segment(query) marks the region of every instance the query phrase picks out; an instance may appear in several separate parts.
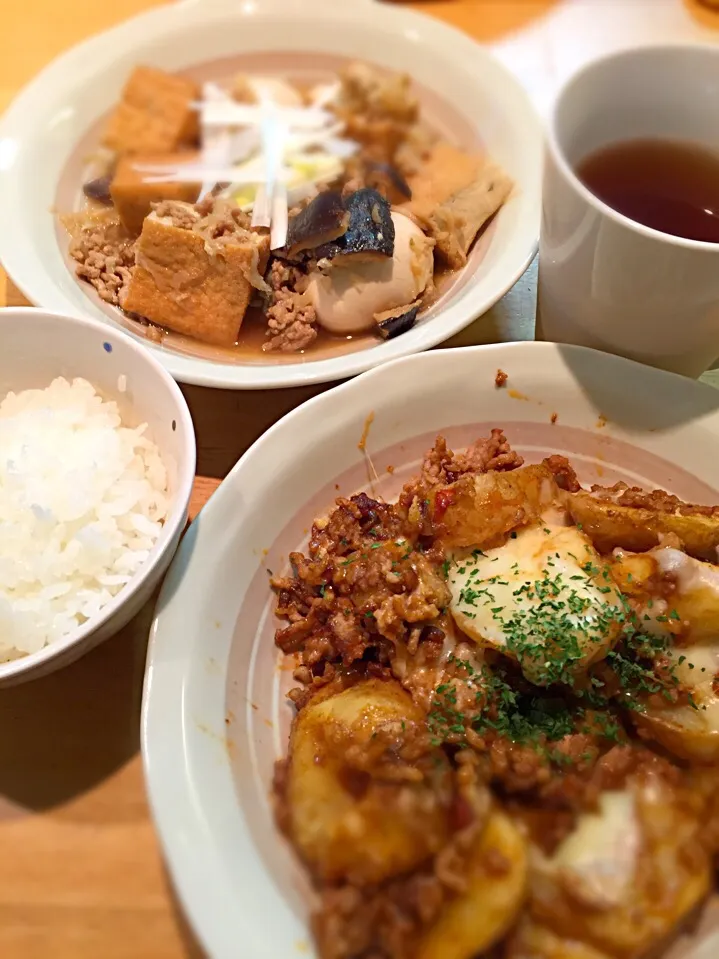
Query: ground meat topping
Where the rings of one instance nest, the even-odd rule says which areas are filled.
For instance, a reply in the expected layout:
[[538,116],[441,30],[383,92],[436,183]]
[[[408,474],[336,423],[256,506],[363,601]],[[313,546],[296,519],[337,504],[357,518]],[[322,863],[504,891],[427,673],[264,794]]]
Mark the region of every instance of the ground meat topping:
[[96,290],[102,300],[115,306],[119,305],[121,295],[130,278],[131,271],[135,264],[134,243],[128,236],[116,218],[98,217],[85,220],[79,227],[71,230],[70,256],[78,262],[75,272],[77,276],[89,282]]
[[266,312],[267,322],[267,340],[262,347],[265,352],[298,352],[306,348],[317,338],[316,313],[314,306],[306,299],[307,275],[298,267],[275,258],[271,266],[268,279],[271,291],[269,305]]
[[647,492],[637,487],[630,487],[626,484],[620,482],[609,488],[593,484],[591,491],[594,497],[605,502],[610,502],[620,506],[638,509],[645,509],[657,512],[681,515],[719,516],[719,506],[704,506],[685,503],[677,497],[662,490]]
[[515,469],[523,465],[523,458],[512,449],[502,430],[493,428],[489,437],[477,440],[463,452],[455,453],[448,447],[444,437],[438,436],[433,447],[426,453],[419,477],[407,484],[400,497],[400,506],[408,509],[414,499],[424,500],[432,488],[439,485],[448,485],[456,481],[460,476],[470,473],[482,473]]
[[567,492],[578,492],[581,488],[576,473],[566,457],[555,454],[545,459],[544,463],[554,475],[555,480],[559,488]]

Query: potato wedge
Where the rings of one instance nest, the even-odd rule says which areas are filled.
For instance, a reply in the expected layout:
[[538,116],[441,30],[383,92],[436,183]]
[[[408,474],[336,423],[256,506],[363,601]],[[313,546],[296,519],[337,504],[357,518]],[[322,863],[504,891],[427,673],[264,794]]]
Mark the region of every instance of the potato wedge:
[[562,493],[563,500],[575,523],[580,524],[601,553],[606,553],[617,547],[637,552],[643,552],[659,545],[663,536],[673,534],[678,537],[687,553],[698,558],[711,561],[716,560],[719,543],[719,514],[687,513],[672,512],[627,506],[601,499],[589,492],[580,491],[575,493]]
[[682,645],[712,644],[719,641],[719,566],[694,558],[675,548],[662,547],[640,554],[623,551],[616,554],[611,565],[612,576],[622,592],[629,597],[644,629],[658,635],[680,639]]
[[674,755],[684,760],[701,764],[711,764],[719,762],[719,697],[715,689],[715,678],[719,670],[719,641],[713,646],[701,645],[677,648],[668,651],[667,655],[674,663],[672,672],[684,689],[691,692],[693,704],[683,699],[678,703],[664,702],[660,696],[654,696],[647,703],[644,712],[631,712],[631,717],[644,736],[658,742]]
[[516,528],[536,521],[544,510],[559,502],[559,491],[551,471],[543,465],[531,465],[507,472],[493,472],[463,477],[450,486],[434,491],[430,499],[430,515],[444,544],[452,548],[484,547],[498,543],[504,535]]
[[525,840],[510,818],[501,812],[493,810],[471,856],[466,891],[446,905],[439,917],[419,943],[415,959],[473,959],[499,941],[513,924],[524,901],[527,879],[527,853]]
[[621,791],[602,793],[597,812],[582,815],[575,830],[548,859],[537,850],[533,857],[530,912],[535,921],[553,931],[558,937],[585,943],[617,959],[637,959],[664,940],[710,891],[712,879],[710,855],[701,839],[704,797],[674,788],[658,776],[646,772]]
[[286,792],[290,833],[296,846],[316,876],[326,881],[346,879],[356,883],[376,883],[415,867],[440,849],[448,835],[448,809],[451,797],[449,765],[442,751],[434,751],[410,766],[394,759],[412,734],[424,728],[424,717],[398,683],[369,679],[324,699],[320,695],[298,713],[291,732]]
[[560,937],[550,930],[529,921],[521,922],[517,931],[512,937],[508,945],[506,953],[506,959],[612,959],[605,952],[601,952],[584,943]]

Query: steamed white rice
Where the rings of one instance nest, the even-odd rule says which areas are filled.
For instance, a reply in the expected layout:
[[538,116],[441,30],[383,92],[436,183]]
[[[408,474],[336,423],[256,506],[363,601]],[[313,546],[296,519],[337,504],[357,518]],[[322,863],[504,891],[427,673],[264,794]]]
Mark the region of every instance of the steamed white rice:
[[49,387],[8,394],[0,404],[0,662],[30,653],[70,633],[102,610],[147,560],[168,514],[167,475],[157,447],[145,435],[146,423],[134,429],[123,427],[116,402],[103,400],[87,380],[57,378]]

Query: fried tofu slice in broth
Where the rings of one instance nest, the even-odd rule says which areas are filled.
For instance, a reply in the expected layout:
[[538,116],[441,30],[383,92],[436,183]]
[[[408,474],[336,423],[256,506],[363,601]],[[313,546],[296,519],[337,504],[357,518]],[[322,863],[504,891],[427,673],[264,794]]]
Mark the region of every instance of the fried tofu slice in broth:
[[710,892],[713,877],[710,856],[701,834],[706,801],[698,792],[672,785],[658,775],[644,769],[621,790],[602,792],[596,811],[582,814],[575,829],[559,846],[550,858],[533,848],[529,908],[533,920],[566,940],[582,942],[617,959],[639,959],[661,944]]
[[508,199],[513,188],[513,181],[495,164],[486,162],[481,169],[476,179],[438,206],[429,217],[430,234],[435,239],[437,255],[443,259],[451,269],[460,269],[466,266],[470,249],[480,231],[491,217],[497,212]]
[[421,939],[417,949],[416,959],[472,959],[488,950],[504,936],[514,923],[524,903],[528,872],[528,858],[525,838],[513,822],[504,812],[495,810],[491,814],[470,855],[465,890],[447,903],[438,918]]
[[193,143],[198,134],[198,115],[193,105],[199,98],[199,85],[189,79],[147,66],[137,66],[128,78],[119,101],[108,121],[102,137],[103,144],[118,153],[137,153],[156,154],[173,152],[181,146]]
[[110,187],[110,192],[113,203],[124,226],[131,235],[136,236],[141,233],[145,218],[151,213],[152,204],[165,200],[172,200],[193,203],[197,200],[201,185],[176,182],[157,183],[148,182],[147,175],[142,168],[151,165],[178,165],[195,162],[200,154],[188,152],[154,155],[140,155],[128,154],[120,157]]
[[321,693],[298,713],[291,732],[285,794],[291,838],[315,876],[327,882],[346,880],[359,884],[377,883],[417,867],[442,848],[449,834],[448,811],[451,799],[451,776],[447,759],[440,750],[428,747],[418,759],[403,760],[403,751],[417,735],[425,735],[424,715],[397,682],[368,679],[324,699]]
[[243,235],[231,236],[213,252],[208,252],[206,239],[198,233],[175,225],[170,217],[161,217],[154,212],[144,220],[136,248],[136,265],[122,298],[121,306],[127,311],[145,317],[155,324],[213,345],[231,346],[235,343],[253,292],[253,287],[249,279],[266,260],[269,249],[269,238],[247,231]]
[[[668,497],[662,509],[650,506],[651,493],[645,499],[647,505],[626,505],[627,496],[619,492],[611,498],[613,491],[580,491],[563,493],[563,500],[575,523],[580,524],[600,552],[607,553],[616,548],[642,552],[660,545],[663,539],[670,535],[678,540],[689,555],[711,561],[716,561],[719,545],[719,508],[688,507],[674,497]],[[639,504],[642,498],[634,497]]]
[[467,475],[447,486],[434,489],[430,495],[429,514],[439,539],[447,549],[478,548],[482,549],[498,542],[510,531],[537,521],[545,511],[560,503],[560,493],[550,469],[542,465],[531,465],[504,472],[491,472]]
[[433,146],[427,159],[417,172],[409,177],[408,182],[413,197],[399,208],[415,217],[419,222],[428,227],[430,219],[435,210],[447,202],[453,196],[468,188],[477,178],[484,162],[480,155],[469,153],[444,141],[439,141]]

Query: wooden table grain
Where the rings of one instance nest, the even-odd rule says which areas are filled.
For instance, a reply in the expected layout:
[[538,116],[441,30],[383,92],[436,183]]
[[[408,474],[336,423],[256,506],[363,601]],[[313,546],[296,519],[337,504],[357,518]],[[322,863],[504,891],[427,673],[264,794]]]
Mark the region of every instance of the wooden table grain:
[[[149,816],[139,753],[139,716],[147,637],[152,610],[149,606],[121,633],[64,671],[33,683],[0,692],[0,912],[0,959],[191,959],[202,955],[176,903]],[[33,75],[67,46],[157,3],[153,0],[125,0],[120,4],[103,4],[93,0],[28,0],[6,5],[1,12],[0,111]],[[245,449],[278,418],[323,387],[247,393],[185,387],[198,435],[198,474],[190,510],[194,516]],[[554,0],[439,0],[408,5],[440,17],[483,41],[494,41],[535,21],[556,5]],[[532,338],[536,290],[536,263],[497,306],[446,346]],[[0,271],[0,305],[25,302]]]

